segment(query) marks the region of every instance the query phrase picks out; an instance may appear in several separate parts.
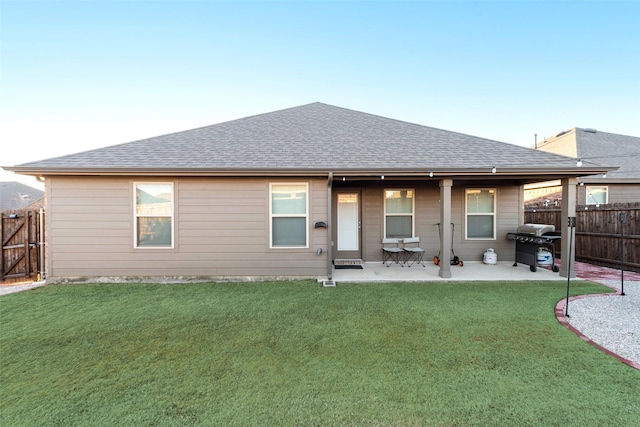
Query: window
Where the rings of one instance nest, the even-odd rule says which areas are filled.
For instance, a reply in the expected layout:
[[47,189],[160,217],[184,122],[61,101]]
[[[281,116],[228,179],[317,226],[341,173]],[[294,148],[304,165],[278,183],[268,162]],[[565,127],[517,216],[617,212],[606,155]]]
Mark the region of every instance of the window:
[[495,219],[496,189],[468,189],[465,191],[466,199],[466,239],[495,239]]
[[289,184],[271,184],[270,189],[271,243],[271,247],[308,247],[308,184],[304,183],[293,183]]
[[384,206],[385,218],[384,225],[386,238],[404,238],[413,237],[414,225],[414,218],[413,214],[414,210],[415,193],[413,189],[384,189]]
[[135,210],[134,214],[135,218],[134,224],[135,230],[135,247],[140,248],[173,248],[173,183],[135,183]]
[[608,204],[608,187],[604,186],[586,186],[586,205],[593,205]]

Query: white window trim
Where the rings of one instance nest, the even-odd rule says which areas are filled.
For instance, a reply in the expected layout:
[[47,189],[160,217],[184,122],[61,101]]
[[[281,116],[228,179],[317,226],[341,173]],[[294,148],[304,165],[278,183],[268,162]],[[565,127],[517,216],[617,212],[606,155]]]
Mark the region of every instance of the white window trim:
[[[175,245],[175,188],[173,182],[155,182],[139,181],[133,183],[133,246],[135,249],[146,250],[163,250],[174,249]],[[138,215],[137,210],[137,185],[169,185],[171,188],[171,212],[170,216],[162,216],[171,218],[171,246],[138,246],[137,235],[138,237],[138,223],[137,218],[146,216],[144,215]],[[153,215],[157,217],[161,215]]]
[[397,213],[387,214],[386,208],[387,200],[386,195],[386,191],[412,191],[413,193],[412,203],[411,222],[411,237],[415,237],[415,215],[416,193],[415,188],[383,188],[383,234],[386,238],[387,234],[386,226],[387,222],[386,220],[387,216],[409,216],[409,214],[399,214]]
[[[608,194],[609,196],[608,186],[600,185],[587,185],[589,186],[585,186],[585,204],[588,205],[593,205],[608,204]],[[605,195],[605,199],[604,203],[602,203],[596,202],[591,194],[590,189],[594,189],[595,188],[600,189],[600,188],[604,189]]]
[[[465,188],[464,196],[465,202],[465,240],[476,241],[487,241],[496,240],[497,214],[497,201],[498,195],[497,188],[492,188],[484,187],[482,188]],[[468,190],[494,190],[494,196],[493,211],[491,214],[493,217],[493,237],[468,237],[468,216],[485,216],[490,214],[488,213],[468,213]]]
[[[309,182],[274,182],[269,184],[269,249],[309,249],[309,205],[310,201],[309,186]],[[285,218],[289,217],[294,218],[299,218],[303,216],[302,214],[273,214],[272,204],[273,198],[273,186],[286,185],[290,186],[301,185],[305,185],[306,198],[305,215],[304,213],[305,223],[305,246],[273,246],[273,218]]]

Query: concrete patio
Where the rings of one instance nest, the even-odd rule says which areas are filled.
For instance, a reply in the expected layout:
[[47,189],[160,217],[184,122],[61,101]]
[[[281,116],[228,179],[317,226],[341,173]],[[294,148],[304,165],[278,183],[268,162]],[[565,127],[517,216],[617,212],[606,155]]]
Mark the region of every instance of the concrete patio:
[[515,281],[528,280],[567,280],[558,273],[552,272],[550,268],[539,267],[536,272],[531,272],[528,265],[520,264],[516,267],[513,266],[513,261],[499,262],[495,264],[487,264],[469,261],[464,263],[464,267],[451,266],[451,278],[440,278],[439,273],[439,267],[431,262],[425,262],[425,266],[415,264],[410,267],[397,264],[393,264],[388,267],[380,262],[373,262],[365,263],[362,269],[333,269],[333,280],[337,283],[386,282],[439,281],[500,281],[511,280]]

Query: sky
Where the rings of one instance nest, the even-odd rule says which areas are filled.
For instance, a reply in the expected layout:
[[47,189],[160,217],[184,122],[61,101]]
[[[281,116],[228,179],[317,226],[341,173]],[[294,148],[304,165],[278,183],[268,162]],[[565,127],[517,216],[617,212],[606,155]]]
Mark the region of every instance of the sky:
[[[84,0],[66,1],[0,0],[0,166],[11,166],[213,124],[315,102],[319,102],[429,126],[529,147],[539,141],[573,127],[590,128],[640,137],[640,1],[294,1]],[[0,181],[17,181],[37,186],[35,179],[0,171]]]

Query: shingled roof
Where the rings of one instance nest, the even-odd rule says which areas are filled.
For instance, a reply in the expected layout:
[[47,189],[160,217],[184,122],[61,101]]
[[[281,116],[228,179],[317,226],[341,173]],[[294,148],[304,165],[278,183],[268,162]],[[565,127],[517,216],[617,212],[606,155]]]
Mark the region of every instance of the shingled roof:
[[[320,103],[310,104],[199,128],[60,157],[27,163],[6,169],[28,174],[97,173],[152,173],[246,173],[299,171],[381,171],[388,170],[417,171],[432,170],[436,171],[489,170],[494,166],[502,170],[576,170],[576,159],[487,139],[415,124]],[[593,165],[594,174],[604,170],[601,166]],[[589,169],[590,162],[585,162],[581,170]]]
[[605,132],[598,131],[590,129],[575,128],[578,157],[588,160],[595,163],[605,163],[619,166],[619,169],[611,172],[608,175],[609,180],[619,178],[640,180],[640,137],[636,137]]

